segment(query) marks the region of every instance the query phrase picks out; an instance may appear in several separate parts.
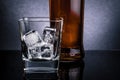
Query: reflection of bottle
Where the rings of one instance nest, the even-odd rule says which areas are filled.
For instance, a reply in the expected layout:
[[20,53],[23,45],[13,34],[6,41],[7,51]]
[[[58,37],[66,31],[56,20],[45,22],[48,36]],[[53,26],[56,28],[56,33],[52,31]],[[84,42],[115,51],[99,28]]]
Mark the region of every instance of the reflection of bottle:
[[75,63],[71,63],[65,64],[67,63],[60,63],[59,75],[60,79],[61,80],[82,80],[83,76],[84,66],[84,61],[79,61]]
[[73,61],[78,60],[82,58],[83,58],[84,54],[83,49],[83,25],[84,9],[84,0],[49,0],[50,6],[50,18],[52,19],[58,17],[63,17],[64,21],[63,28],[62,37],[62,41],[61,48],[62,46],[61,53],[62,51],[61,56],[61,61]]

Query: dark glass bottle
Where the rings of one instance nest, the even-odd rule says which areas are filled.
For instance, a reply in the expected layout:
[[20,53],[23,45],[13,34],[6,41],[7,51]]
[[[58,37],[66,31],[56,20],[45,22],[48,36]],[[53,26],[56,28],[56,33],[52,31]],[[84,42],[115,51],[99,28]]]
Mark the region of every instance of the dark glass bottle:
[[84,56],[83,38],[83,31],[84,15],[84,0],[49,0],[50,10],[50,18],[63,17],[64,21],[62,35],[61,50],[60,60],[65,62],[69,62],[79,60],[83,58]]

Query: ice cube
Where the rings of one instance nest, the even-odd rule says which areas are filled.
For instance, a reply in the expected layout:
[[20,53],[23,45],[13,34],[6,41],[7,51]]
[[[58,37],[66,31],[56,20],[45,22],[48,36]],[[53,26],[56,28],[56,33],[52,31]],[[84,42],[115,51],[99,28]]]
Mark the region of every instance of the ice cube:
[[36,43],[36,44],[30,47],[28,47],[28,52],[29,54],[28,55],[30,60],[31,58],[34,59],[39,58],[41,56],[40,53],[41,52],[40,49],[39,43]]
[[53,44],[47,43],[45,45],[41,46],[41,56],[43,59],[50,60],[54,57],[53,52]]
[[45,27],[44,31],[43,32],[43,40],[48,43],[52,43],[53,45],[55,36],[56,29],[55,28]]
[[32,48],[34,49],[29,49],[29,52],[32,59],[37,58],[39,57],[39,53],[36,52],[36,48]]
[[39,42],[42,42],[42,39],[38,32],[34,30],[30,30],[32,31],[27,32],[23,37],[24,42],[26,43],[27,47],[31,46]]
[[40,43],[37,43],[29,47],[28,48],[28,52],[30,57],[28,57],[34,59],[38,58],[36,59],[41,59],[41,47],[46,43],[42,42],[38,42]]

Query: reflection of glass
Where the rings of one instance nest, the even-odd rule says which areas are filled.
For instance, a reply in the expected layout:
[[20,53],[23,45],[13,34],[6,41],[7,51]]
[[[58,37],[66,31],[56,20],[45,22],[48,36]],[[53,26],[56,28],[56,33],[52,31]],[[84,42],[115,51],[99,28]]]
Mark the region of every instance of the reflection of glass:
[[82,80],[83,76],[84,66],[84,61],[77,61],[79,62],[69,63],[60,63],[60,67],[59,74],[60,80]]
[[74,61],[78,60],[84,57],[83,46],[83,27],[84,11],[84,0],[49,0],[50,10],[50,18],[63,17],[64,19],[64,20],[62,35],[63,33],[62,38],[61,48],[62,46],[61,53],[61,58],[60,56],[61,61],[67,62]]
[[[25,64],[23,65],[25,66],[24,69],[25,73],[53,73],[58,71],[59,58],[60,50],[61,34],[62,22],[63,24],[62,19],[58,19],[50,20],[50,18],[33,17],[26,17],[24,18],[19,20],[20,31],[22,51],[23,60]],[[52,24],[56,24],[54,26],[50,25]]]

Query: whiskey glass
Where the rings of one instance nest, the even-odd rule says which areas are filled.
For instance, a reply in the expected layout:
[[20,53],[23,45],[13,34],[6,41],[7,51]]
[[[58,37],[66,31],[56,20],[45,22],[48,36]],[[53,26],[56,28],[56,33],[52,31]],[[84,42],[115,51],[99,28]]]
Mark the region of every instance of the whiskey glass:
[[56,18],[51,20],[49,17],[24,17],[18,20],[19,25],[20,36],[21,44],[21,48],[22,58],[24,65],[24,71],[26,74],[33,73],[57,73],[59,68],[59,60],[61,49],[61,39],[62,31],[63,19],[61,18]]

